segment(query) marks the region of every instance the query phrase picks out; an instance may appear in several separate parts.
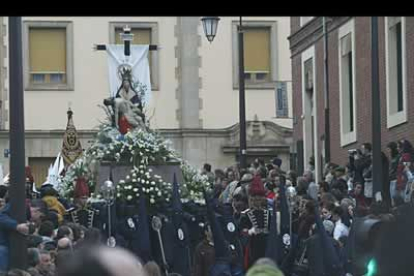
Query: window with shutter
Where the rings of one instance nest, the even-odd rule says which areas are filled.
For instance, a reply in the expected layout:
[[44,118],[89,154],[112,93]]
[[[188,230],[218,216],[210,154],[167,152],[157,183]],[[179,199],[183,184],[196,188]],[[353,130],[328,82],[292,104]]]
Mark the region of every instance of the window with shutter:
[[33,84],[65,84],[67,79],[66,74],[67,70],[66,51],[66,28],[53,28],[31,27],[29,29],[29,66],[30,82]]
[[261,82],[269,82],[271,74],[270,57],[270,28],[253,28],[249,27],[244,29],[244,56],[245,74],[246,82],[260,83]]

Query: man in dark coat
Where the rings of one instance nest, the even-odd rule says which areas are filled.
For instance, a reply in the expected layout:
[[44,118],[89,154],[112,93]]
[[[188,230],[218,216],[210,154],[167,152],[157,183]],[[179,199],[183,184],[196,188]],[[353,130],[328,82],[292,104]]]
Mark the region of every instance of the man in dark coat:
[[371,144],[367,143],[365,143],[361,146],[361,150],[359,150],[353,151],[349,153],[349,167],[352,172],[354,172],[354,182],[356,182],[360,183],[364,186],[365,181],[364,176],[364,171],[368,169],[371,165],[372,163]]
[[[313,235],[308,239],[306,243],[307,247],[307,258],[309,266],[309,276],[317,276],[326,275],[324,267],[326,261],[321,253],[324,250],[322,240],[321,234],[315,229],[313,231]],[[326,226],[324,223],[324,228],[323,230],[327,232],[327,239],[330,243],[334,245],[336,251],[339,255],[340,250],[339,245],[332,237],[326,228]]]
[[192,275],[203,276],[210,276],[209,269],[214,265],[215,261],[215,252],[213,238],[209,222],[207,224],[206,222],[204,230],[205,236],[204,240],[199,243],[196,247],[194,255],[194,263],[193,268]]
[[231,256],[231,269],[232,275],[240,275],[243,271],[243,250],[241,242],[239,236],[239,229],[233,216],[233,207],[229,204],[223,204],[219,206],[219,214],[216,218],[220,225],[225,239],[229,244]]
[[266,192],[260,176],[256,175],[254,178],[249,191],[249,209],[243,211],[240,221],[241,238],[244,249],[244,266],[246,269],[252,265],[256,260],[265,256],[267,238],[269,231],[269,221],[270,213],[267,207]]
[[9,236],[11,232],[16,231],[22,234],[27,235],[29,234],[29,228],[28,224],[24,223],[19,224],[16,220],[11,217],[10,210],[10,203],[7,203],[0,212],[0,272],[7,272],[9,265]]
[[79,177],[76,181],[74,189],[74,193],[75,207],[68,209],[66,215],[66,220],[83,225],[84,227],[89,228],[95,227],[100,229],[102,228],[100,224],[99,216],[99,212],[97,209],[89,207],[87,204],[90,195],[89,188],[84,177]]

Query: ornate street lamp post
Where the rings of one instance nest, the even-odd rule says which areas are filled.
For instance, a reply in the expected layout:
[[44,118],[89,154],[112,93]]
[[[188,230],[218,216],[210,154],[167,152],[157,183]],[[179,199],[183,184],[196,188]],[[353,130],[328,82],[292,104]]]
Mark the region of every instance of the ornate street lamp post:
[[[245,103],[245,94],[244,61],[244,40],[242,24],[242,17],[240,17],[238,29],[238,44],[239,66],[239,116],[240,138],[239,154],[240,166],[242,168],[247,168],[246,156],[247,152],[246,151],[247,146],[246,143],[246,126]],[[204,17],[201,19],[206,37],[210,43],[211,43],[216,35],[219,19],[218,17]]]

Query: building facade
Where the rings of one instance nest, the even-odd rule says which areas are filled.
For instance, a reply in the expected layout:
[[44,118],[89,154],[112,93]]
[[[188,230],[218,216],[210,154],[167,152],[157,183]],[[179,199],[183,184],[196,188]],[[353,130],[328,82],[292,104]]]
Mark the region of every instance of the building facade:
[[[127,24],[134,35],[133,43],[158,45],[158,49],[149,54],[152,89],[152,98],[147,113],[152,128],[159,130],[165,137],[172,140],[175,148],[192,164],[199,167],[206,162],[211,163],[214,168],[232,165],[237,162],[238,136],[238,58],[237,32],[238,18],[221,17],[216,37],[211,44],[205,39],[200,17],[23,17],[23,61],[25,100],[26,156],[28,165],[32,166],[36,174],[45,175],[47,168],[61,148],[68,107],[74,112],[74,122],[84,148],[92,141],[98,125],[105,115],[99,106],[109,94],[107,55],[106,51],[93,51],[94,44],[105,44],[122,43],[119,34]],[[277,154],[283,159],[283,167],[289,170],[292,127],[291,64],[288,37],[290,33],[290,22],[288,17],[245,17],[243,23],[246,27],[245,38],[246,109],[248,152],[249,158],[261,156],[269,159]],[[7,154],[9,121],[8,116],[8,49],[7,16],[1,19],[1,97],[1,118],[0,147],[6,152],[0,159],[5,171],[9,171]]]
[[[294,150],[297,156],[297,163],[301,170],[307,169],[310,158],[314,158],[316,175],[320,178],[325,159],[325,138],[330,140],[330,161],[344,166],[348,160],[348,150],[357,148],[363,143],[372,141],[372,124],[371,33],[371,17],[326,17],[327,43],[327,51],[328,93],[325,94],[325,82],[324,67],[325,63],[324,24],[322,17],[291,17],[290,49],[292,54],[293,106],[293,128]],[[414,17],[378,17],[379,82],[381,109],[381,133],[376,135],[381,135],[382,148],[385,153],[387,143],[405,138],[412,141],[414,137],[414,108],[411,104],[414,99],[414,83],[409,77],[414,67],[414,56],[410,53],[414,46]],[[326,110],[329,110],[329,133],[325,133]]]

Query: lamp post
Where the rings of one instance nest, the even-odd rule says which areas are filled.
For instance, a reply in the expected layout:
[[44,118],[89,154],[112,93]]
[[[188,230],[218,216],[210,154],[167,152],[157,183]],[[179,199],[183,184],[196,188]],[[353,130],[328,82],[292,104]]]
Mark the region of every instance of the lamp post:
[[323,22],[324,44],[324,90],[325,124],[325,164],[329,163],[330,161],[330,122],[329,101],[329,78],[328,51],[328,31],[327,27],[328,21],[326,17],[323,17]]
[[375,196],[375,201],[381,200],[382,184],[383,183],[382,174],[384,168],[382,168],[381,139],[381,105],[380,101],[379,78],[379,57],[378,34],[378,17],[371,17],[371,42],[372,48],[371,52],[372,88],[372,94],[371,98],[372,102],[372,164],[373,186],[373,196]]
[[[10,160],[10,193],[11,215],[18,223],[22,223],[26,222],[25,166],[25,151],[24,108],[23,77],[22,67],[23,65],[22,58],[22,17],[9,17],[9,49],[10,93],[10,100],[9,104],[10,116],[10,149],[11,153]],[[25,269],[27,264],[27,246],[26,239],[15,231],[10,231],[10,250],[9,254],[10,268],[14,268]]]
[[[239,117],[240,141],[239,152],[240,168],[247,168],[246,156],[247,152],[246,151],[247,147],[246,142],[246,126],[245,103],[245,89],[244,66],[244,39],[242,21],[241,15],[239,19],[238,34],[238,50],[239,72]],[[200,20],[202,21],[204,31],[207,39],[211,43],[216,35],[219,20],[219,17],[204,17]]]

